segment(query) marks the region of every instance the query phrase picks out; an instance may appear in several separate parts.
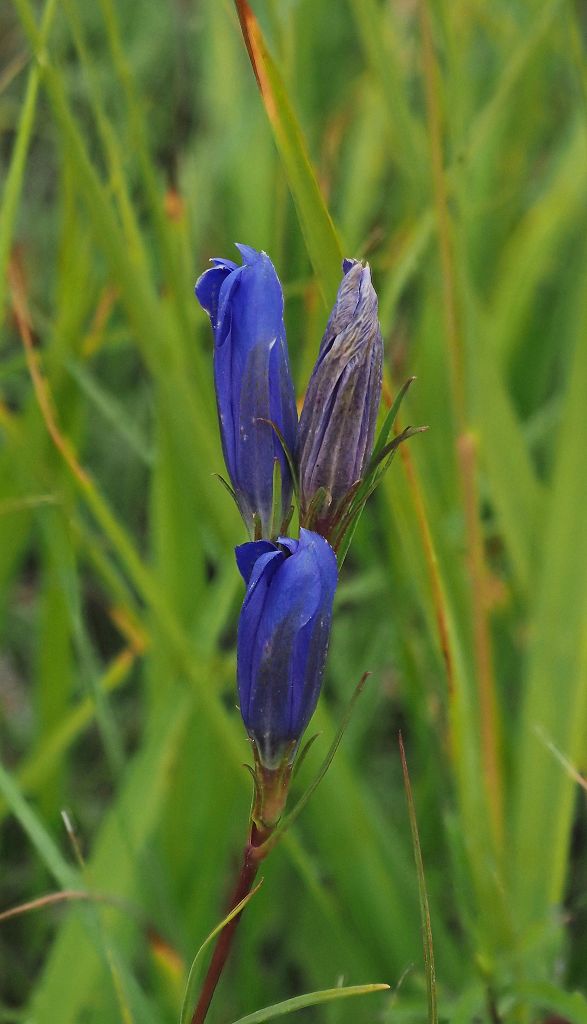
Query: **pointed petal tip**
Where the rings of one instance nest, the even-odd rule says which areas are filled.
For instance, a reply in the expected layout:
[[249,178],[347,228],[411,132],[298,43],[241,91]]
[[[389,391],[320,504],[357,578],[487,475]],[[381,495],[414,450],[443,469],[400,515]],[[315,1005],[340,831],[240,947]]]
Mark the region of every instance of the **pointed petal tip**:
[[256,563],[261,556],[278,551],[275,545],[269,541],[262,540],[260,541],[249,541],[235,547],[235,555],[238,569],[246,585],[248,585],[254,568]]
[[343,274],[346,275],[359,261],[354,258],[344,258],[342,265]]
[[337,563],[336,554],[328,539],[322,535],[314,531],[301,527],[300,530],[300,539],[299,543],[300,547],[312,548],[327,558],[332,560],[332,564],[337,567]]
[[359,275],[362,272],[367,272],[371,277],[370,266],[368,261],[364,259],[359,259],[352,257],[343,258],[342,269],[345,276],[355,268],[358,267],[361,269],[354,272]]
[[243,263],[246,265],[250,265],[263,259],[270,259],[263,250],[257,250],[253,247],[243,243],[234,242],[235,246],[240,253],[243,259]]

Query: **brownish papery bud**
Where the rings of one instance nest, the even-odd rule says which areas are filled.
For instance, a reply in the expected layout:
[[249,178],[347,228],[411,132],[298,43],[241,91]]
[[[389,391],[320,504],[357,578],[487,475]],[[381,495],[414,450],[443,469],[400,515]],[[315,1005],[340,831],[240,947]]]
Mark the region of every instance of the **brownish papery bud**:
[[370,268],[355,260],[345,260],[343,266],[344,276],[321,344],[317,361],[308,386],[301,415],[298,434],[298,462],[300,485],[300,511],[302,524],[328,537],[356,486],[362,480],[372,453],[377,416],[381,397],[383,345],[378,316],[378,301],[371,281]]

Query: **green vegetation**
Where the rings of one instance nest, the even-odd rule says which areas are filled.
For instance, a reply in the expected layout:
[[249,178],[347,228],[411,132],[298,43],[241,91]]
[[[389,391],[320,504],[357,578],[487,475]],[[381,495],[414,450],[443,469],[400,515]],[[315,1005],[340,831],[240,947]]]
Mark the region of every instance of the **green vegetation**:
[[[398,741],[402,729],[418,823],[433,939],[439,1021],[587,1023],[587,836],[581,771],[587,769],[587,343],[587,22],[582,4],[561,0],[255,0],[256,23],[242,16],[264,95],[258,91],[234,5],[229,0],[13,1],[0,9],[0,324],[0,547],[1,910],[62,890],[90,896],[54,901],[0,923],[0,1020],[36,1024],[177,1023],[189,968],[198,947],[221,919],[246,827],[251,778],[241,765],[250,756],[235,702],[234,627],[242,593],[230,551],[244,536],[237,512],[212,473],[222,471],[213,388],[209,323],[193,298],[193,283],[211,255],[231,256],[233,240],[267,250],[285,284],[287,329],[298,392],[308,378],[339,274],[339,252],[371,261],[387,352],[387,405],[409,375],[418,375],[402,406],[401,425],[427,423],[430,431],[404,445],[360,523],[342,572],[325,691],[310,732],[321,731],[299,773],[298,795],[314,776],[363,671],[372,673],[329,772],[264,868],[265,882],[245,911],[231,959],[208,1020],[261,1020],[260,1008],[291,999],[296,1020],[329,1024],[424,1021],[435,1000],[427,991],[419,886]],[[339,1001],[316,990],[388,982],[392,990]]]

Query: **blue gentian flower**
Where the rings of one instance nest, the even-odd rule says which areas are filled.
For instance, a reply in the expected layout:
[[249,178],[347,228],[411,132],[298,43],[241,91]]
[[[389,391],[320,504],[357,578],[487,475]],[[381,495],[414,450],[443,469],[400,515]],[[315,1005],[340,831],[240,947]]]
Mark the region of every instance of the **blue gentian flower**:
[[343,266],[344,276],[320,346],[318,358],[308,386],[301,415],[298,434],[301,522],[328,537],[355,485],[363,478],[372,453],[377,415],[381,397],[383,344],[378,318],[378,303],[368,267],[355,260],[345,260]]
[[337,563],[335,554],[326,539],[302,528],[299,541],[281,536],[276,544],[264,541],[246,543],[236,549],[237,563],[247,587],[239,622],[237,646],[237,674],[240,708],[245,726],[255,745],[258,757],[266,768],[273,769],[286,757],[293,759],[296,747],[314,711],[319,696],[329,640],[333,602],[337,581]]
[[291,506],[292,479],[282,445],[271,423],[279,429],[289,450],[293,453],[296,446],[297,416],[294,390],[290,371],[283,315],[283,296],[281,286],[272,262],[266,254],[244,245],[237,245],[244,261],[240,267],[231,260],[214,259],[212,268],[203,273],[195,285],[196,297],[209,314],[214,335],[214,366],[216,394],[223,451],[227,469],[242,514],[252,537],[272,537],[272,516],[274,460],[278,458],[281,472],[281,518],[286,521]]

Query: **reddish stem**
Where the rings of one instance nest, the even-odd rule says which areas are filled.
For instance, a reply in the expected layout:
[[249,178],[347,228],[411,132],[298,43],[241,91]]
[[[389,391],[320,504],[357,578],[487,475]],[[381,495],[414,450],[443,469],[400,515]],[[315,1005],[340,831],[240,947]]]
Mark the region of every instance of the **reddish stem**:
[[[277,768],[267,769],[260,763],[255,747],[255,796],[251,817],[249,838],[245,849],[241,869],[227,911],[231,911],[250,893],[260,864],[271,848],[267,841],[273,833],[285,805],[291,775],[293,744],[286,749],[282,762]],[[242,910],[225,925],[218,937],[198,1001],[191,1020],[191,1024],[203,1024],[232,945],[232,941],[241,916]]]
[[[213,996],[231,948],[233,938],[241,916],[242,910],[222,930],[217,941],[204,982],[197,1005],[194,1011],[191,1024],[203,1024]],[[241,870],[231,897],[227,913],[231,910],[246,897],[251,890],[258,870],[260,859],[255,853],[255,848],[250,841],[246,846]]]

